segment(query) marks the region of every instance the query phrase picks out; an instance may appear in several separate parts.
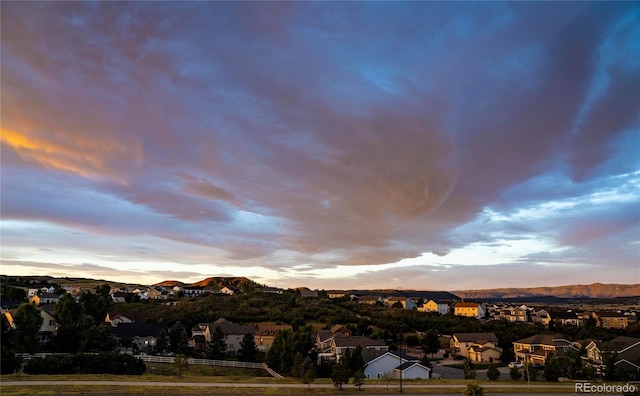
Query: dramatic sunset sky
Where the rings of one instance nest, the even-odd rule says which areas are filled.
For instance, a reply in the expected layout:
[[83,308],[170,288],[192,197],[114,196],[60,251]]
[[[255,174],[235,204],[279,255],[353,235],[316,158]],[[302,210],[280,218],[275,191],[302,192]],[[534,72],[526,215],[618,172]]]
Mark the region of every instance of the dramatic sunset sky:
[[408,288],[448,290],[594,283],[640,283],[640,2],[22,2],[1,2],[1,274],[85,277],[149,284],[168,279],[192,282],[211,276],[245,276],[270,286],[325,288]]

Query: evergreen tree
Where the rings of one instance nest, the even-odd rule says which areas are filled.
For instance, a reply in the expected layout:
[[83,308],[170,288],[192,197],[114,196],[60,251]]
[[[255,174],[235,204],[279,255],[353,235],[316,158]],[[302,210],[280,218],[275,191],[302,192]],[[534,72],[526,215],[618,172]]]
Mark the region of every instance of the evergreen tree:
[[183,354],[187,351],[188,343],[188,336],[185,327],[179,320],[169,330],[170,350],[176,354]]
[[310,389],[310,384],[315,381],[316,377],[316,373],[315,370],[311,369],[307,369],[304,373],[303,378],[302,376],[302,381],[304,384],[308,384],[308,388]]
[[577,379],[581,376],[582,366],[582,360],[578,352],[572,349],[567,349],[565,353],[563,361],[564,367],[564,371],[567,377],[573,380]]
[[217,360],[224,359],[226,353],[227,347],[226,340],[226,336],[223,332],[220,326],[216,326],[213,333],[211,335],[211,341],[208,347],[207,352],[207,358]]
[[334,365],[332,372],[331,378],[335,386],[342,390],[342,385],[348,383],[350,376],[348,366],[345,359],[341,359],[338,363]]
[[522,373],[519,368],[515,367],[514,367],[509,370],[510,377],[511,379],[516,381],[521,379],[522,377]]
[[155,352],[161,354],[161,355],[165,353],[168,347],[169,343],[169,338],[164,328],[162,329],[161,329],[156,342]]
[[254,362],[258,354],[258,351],[253,334],[248,333],[244,335],[240,345],[239,356],[240,360],[248,362]]
[[558,382],[560,373],[560,364],[558,360],[555,356],[548,359],[544,368],[544,376],[547,381],[552,382]]
[[28,303],[23,303],[20,306],[14,316],[15,332],[17,345],[21,351],[32,353],[38,349],[39,343],[39,332],[44,320],[39,309],[32,304]]
[[500,376],[500,372],[496,364],[492,363],[491,363],[487,370],[487,378],[491,381],[496,381],[498,380]]
[[424,354],[431,354],[433,358],[433,354],[438,352],[441,347],[441,343],[440,338],[437,331],[430,329],[425,334],[422,340],[423,350]]
[[476,372],[473,368],[473,364],[472,363],[469,359],[465,358],[463,361],[463,370],[465,379],[475,379],[476,377]]

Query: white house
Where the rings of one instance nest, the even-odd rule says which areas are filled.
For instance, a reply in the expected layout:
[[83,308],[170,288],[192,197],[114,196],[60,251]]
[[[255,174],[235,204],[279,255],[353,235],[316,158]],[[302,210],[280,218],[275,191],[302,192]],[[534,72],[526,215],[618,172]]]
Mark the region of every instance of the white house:
[[408,359],[400,356],[393,352],[389,351],[377,357],[376,357],[365,364],[364,374],[366,378],[379,379],[386,373],[393,373],[395,369],[403,364],[408,362]]
[[405,355],[400,355],[393,352],[387,352],[372,359],[365,364],[364,374],[366,378],[370,378],[377,379],[382,377],[386,373],[390,374],[393,378],[414,379],[429,379],[431,375],[431,369],[423,365],[418,361],[411,358]]
[[394,370],[394,378],[413,379],[429,379],[431,370],[417,361],[410,361],[401,365]]

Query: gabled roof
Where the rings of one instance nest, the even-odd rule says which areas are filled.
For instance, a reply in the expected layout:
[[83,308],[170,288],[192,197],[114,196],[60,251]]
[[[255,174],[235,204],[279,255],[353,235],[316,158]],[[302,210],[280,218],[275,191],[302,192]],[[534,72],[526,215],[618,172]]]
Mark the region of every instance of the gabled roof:
[[209,331],[212,333],[214,332],[216,327],[220,327],[220,328],[225,335],[244,335],[248,333],[255,334],[255,330],[253,327],[245,326],[235,323],[229,321],[223,318],[221,318],[213,322],[205,325],[209,327]]
[[396,351],[378,351],[368,350],[364,349],[363,352],[363,358],[365,365],[369,365],[378,360],[386,356],[390,356],[394,359],[397,359],[399,362],[404,363],[414,359],[414,358],[409,356],[404,353],[400,353]]
[[167,323],[120,323],[115,329],[117,337],[149,337],[147,336],[157,337],[162,330],[168,331],[168,327]]
[[395,369],[396,370],[405,371],[410,368],[416,366],[416,365],[428,371],[432,370],[420,363],[421,362],[415,361],[410,361],[402,364]]
[[604,347],[616,352],[621,353],[633,346],[640,343],[640,338],[631,337],[625,336],[619,336],[603,344]]
[[333,341],[338,348],[347,348],[360,346],[364,347],[381,346],[386,346],[386,343],[382,340],[376,340],[372,339],[362,336],[355,336],[351,337],[345,336],[334,336]]
[[460,307],[461,308],[476,308],[481,305],[480,303],[472,302],[457,302],[455,306],[456,308]]
[[570,342],[565,339],[561,334],[539,334],[515,341],[515,343],[535,345],[541,345],[556,346],[557,344],[556,340],[560,341],[564,340],[570,344]]
[[498,342],[497,336],[493,333],[454,333],[453,336],[456,337],[459,342],[472,342],[477,343],[494,342]]
[[595,314],[598,318],[611,317],[620,317],[624,318],[627,316],[623,314],[625,313],[621,313],[613,311],[597,311],[599,312],[594,312],[594,316]]

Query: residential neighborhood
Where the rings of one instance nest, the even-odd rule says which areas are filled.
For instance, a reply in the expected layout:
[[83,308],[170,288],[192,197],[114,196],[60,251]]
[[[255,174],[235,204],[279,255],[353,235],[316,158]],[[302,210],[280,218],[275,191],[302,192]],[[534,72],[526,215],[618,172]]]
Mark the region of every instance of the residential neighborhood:
[[[522,372],[528,363],[540,371],[552,360],[562,365],[565,359],[578,359],[584,371],[596,375],[620,378],[640,378],[640,339],[638,335],[637,306],[615,310],[569,308],[562,306],[486,301],[467,301],[445,291],[377,290],[313,290],[306,288],[287,290],[244,283],[245,287],[232,284],[221,286],[158,285],[147,287],[113,287],[106,285],[80,291],[59,285],[23,288],[23,301],[3,303],[2,315],[8,334],[15,331],[17,339],[28,339],[21,335],[21,325],[28,310],[40,316],[38,328],[32,345],[11,344],[16,352],[83,352],[110,350],[136,355],[173,356],[178,353],[200,358],[262,361],[283,375],[292,375],[293,356],[282,356],[292,343],[301,347],[300,356],[309,360],[319,375],[331,375],[331,368],[354,361],[354,353],[358,356],[364,377],[369,379],[394,378],[399,379],[466,378],[473,365],[501,367],[505,378],[514,367]],[[92,313],[94,324],[84,328],[85,334],[77,339],[66,337],[72,326],[76,332],[81,330],[68,320],[71,311]],[[99,311],[83,311],[89,306]]]

